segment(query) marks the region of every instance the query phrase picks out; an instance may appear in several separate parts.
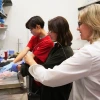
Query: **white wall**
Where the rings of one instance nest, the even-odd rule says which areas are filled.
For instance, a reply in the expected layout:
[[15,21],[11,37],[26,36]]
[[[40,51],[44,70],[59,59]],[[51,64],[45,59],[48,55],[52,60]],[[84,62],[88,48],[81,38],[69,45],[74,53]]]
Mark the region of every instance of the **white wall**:
[[100,0],[78,0],[78,7],[86,6],[87,5],[100,1]]
[[78,7],[81,7],[87,3],[85,2],[89,0],[78,0]]
[[74,50],[75,49],[82,47],[84,44],[84,42],[80,40],[79,36],[79,32],[75,29],[77,29],[78,13],[78,11],[77,9],[79,5],[82,2],[78,2],[81,0],[12,0],[13,5],[10,7],[6,7],[4,8],[6,13],[8,14],[6,21],[7,26],[8,24],[7,35],[5,39],[6,40],[0,40],[0,48],[7,49],[7,50],[12,49],[16,51],[18,51],[18,39],[20,39],[20,41],[22,44],[20,46],[20,50],[22,50],[26,45],[29,39],[31,33],[25,28],[25,24],[28,19],[33,16],[38,15],[42,17],[46,23],[45,26],[46,31],[47,29],[47,21],[52,18],[57,16],[61,16],[65,17],[68,21],[69,22],[71,31],[74,37],[73,44],[72,46]]

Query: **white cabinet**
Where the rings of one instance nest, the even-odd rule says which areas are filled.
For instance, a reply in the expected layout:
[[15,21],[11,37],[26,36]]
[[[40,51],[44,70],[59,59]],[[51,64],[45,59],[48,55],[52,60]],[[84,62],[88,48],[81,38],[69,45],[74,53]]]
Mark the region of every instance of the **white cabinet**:
[[[12,1],[10,0],[3,0],[2,5],[4,6],[2,7],[8,6],[12,6]],[[5,18],[8,16],[3,12],[3,14],[0,10],[0,17]]]

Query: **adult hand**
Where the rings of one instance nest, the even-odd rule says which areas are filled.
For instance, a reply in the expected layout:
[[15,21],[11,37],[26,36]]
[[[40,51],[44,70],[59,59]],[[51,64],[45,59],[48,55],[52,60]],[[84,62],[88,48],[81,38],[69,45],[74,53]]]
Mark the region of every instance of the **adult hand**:
[[31,53],[32,54],[28,54],[24,57],[25,63],[29,64],[30,66],[34,64],[37,64],[33,58],[33,54]]
[[0,69],[0,73],[10,70],[11,70],[12,66],[13,66],[14,62],[12,62],[9,64],[4,66]]

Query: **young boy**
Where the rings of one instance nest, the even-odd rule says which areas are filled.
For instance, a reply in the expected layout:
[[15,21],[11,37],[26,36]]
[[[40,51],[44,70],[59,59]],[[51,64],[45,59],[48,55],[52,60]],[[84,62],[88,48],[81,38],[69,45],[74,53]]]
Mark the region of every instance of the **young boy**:
[[50,37],[44,29],[44,23],[43,19],[39,16],[36,16],[32,17],[27,21],[26,26],[27,29],[31,29],[30,30],[33,35],[29,41],[27,45],[21,53],[20,51],[20,53],[14,60],[14,61],[7,65],[3,67],[0,71],[1,72],[3,72],[9,70],[18,72],[16,71],[20,70],[20,65],[18,68],[18,64],[15,63],[19,62],[22,58],[23,60],[23,57],[29,52],[27,51],[31,51],[33,54],[34,55],[33,58],[38,64],[41,64],[45,62],[46,58],[47,58],[49,53],[53,46],[53,43]]

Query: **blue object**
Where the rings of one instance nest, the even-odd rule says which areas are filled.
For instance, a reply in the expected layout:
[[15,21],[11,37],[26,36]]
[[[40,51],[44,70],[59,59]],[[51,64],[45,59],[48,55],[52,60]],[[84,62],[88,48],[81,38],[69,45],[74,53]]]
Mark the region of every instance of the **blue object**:
[[3,25],[4,23],[4,19],[2,18],[0,18],[0,21]]
[[12,65],[11,70],[11,71],[18,72],[17,66],[19,65],[16,63]]
[[0,73],[11,70],[12,66],[13,66],[14,62],[12,62],[9,64],[4,66],[0,69]]
[[[4,13],[4,10],[2,4],[3,0],[0,0],[0,12]],[[3,24],[4,24],[5,21],[4,18],[0,17],[0,23]]]
[[24,58],[21,62],[21,64],[24,64],[25,63]]
[[0,57],[0,63],[3,59],[3,57]]
[[[15,62],[12,66],[11,71],[18,72],[17,66],[20,65],[16,63]],[[25,63],[25,61],[23,59],[20,64],[21,64]]]
[[14,54],[14,50],[9,50],[8,54],[9,52],[9,56],[13,55]]
[[2,0],[0,0],[0,11],[2,8]]

